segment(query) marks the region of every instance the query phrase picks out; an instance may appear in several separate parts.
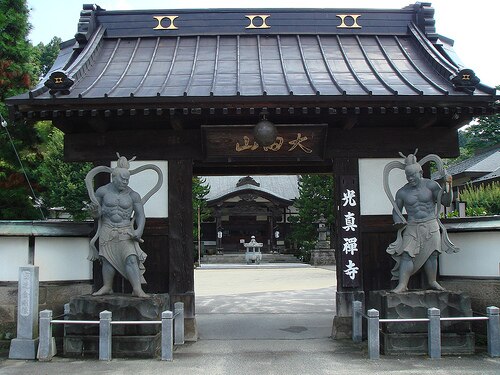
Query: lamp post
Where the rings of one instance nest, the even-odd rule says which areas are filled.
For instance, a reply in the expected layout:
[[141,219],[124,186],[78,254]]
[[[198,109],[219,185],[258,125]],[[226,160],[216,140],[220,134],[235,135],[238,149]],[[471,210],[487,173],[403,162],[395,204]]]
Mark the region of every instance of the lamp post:
[[223,229],[222,227],[218,227],[217,230],[217,253],[222,253],[223,248],[222,247]]
[[277,225],[274,229],[275,246],[275,249],[276,253],[279,253],[278,242],[280,235],[279,229]]

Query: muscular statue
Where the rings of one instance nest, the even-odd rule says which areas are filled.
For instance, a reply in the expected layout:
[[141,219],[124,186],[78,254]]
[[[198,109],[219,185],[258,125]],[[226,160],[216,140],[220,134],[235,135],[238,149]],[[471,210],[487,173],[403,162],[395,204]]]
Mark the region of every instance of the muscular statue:
[[[442,250],[455,252],[459,250],[449,241],[446,230],[439,220],[439,210],[441,204],[449,206],[453,198],[451,186],[451,176],[447,174],[443,167],[441,159],[435,155],[429,155],[418,162],[414,153],[405,157],[405,163],[395,162],[389,163],[384,170],[384,187],[388,193],[387,178],[390,169],[395,167],[404,169],[408,183],[398,190],[394,200],[390,198],[394,208],[392,214],[395,225],[399,227],[397,240],[388,247],[387,252],[392,255],[396,262],[393,272],[393,280],[400,280],[393,292],[398,293],[406,291],[408,282],[411,276],[423,267],[430,289],[445,290],[436,280],[438,255]],[[444,178],[444,186],[442,187],[436,182],[422,177],[422,165],[431,159],[437,163]],[[402,214],[403,207],[407,213],[407,221]]]
[[[162,172],[155,166],[149,164],[129,172],[130,162],[124,157],[119,157],[116,169],[102,166],[92,169],[87,175],[85,180],[88,192],[92,202],[90,207],[94,216],[98,221],[98,229],[96,235],[91,242],[91,252],[88,259],[92,261],[99,259],[102,261],[103,286],[92,295],[98,296],[112,294],[113,290],[112,286],[115,273],[117,271],[130,282],[133,290],[132,295],[139,297],[148,297],[140,285],[146,283],[143,276],[145,269],[143,264],[147,255],[138,245],[143,242],[142,237],[145,224],[144,204],[151,195],[158,190],[162,182]],[[154,169],[158,174],[158,184],[143,198],[128,186],[130,175],[146,169]],[[104,186],[99,187],[94,195],[92,184],[93,177],[100,172],[106,172],[111,173],[112,181]],[[99,237],[99,249],[98,253],[94,243]]]

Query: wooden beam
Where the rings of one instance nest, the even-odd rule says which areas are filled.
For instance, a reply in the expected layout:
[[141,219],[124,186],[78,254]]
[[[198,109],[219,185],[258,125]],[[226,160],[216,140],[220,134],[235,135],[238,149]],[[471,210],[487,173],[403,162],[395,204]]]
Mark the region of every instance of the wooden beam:
[[349,130],[353,128],[357,123],[357,118],[353,116],[349,116],[343,121],[342,122],[342,128],[345,130]]
[[[455,129],[434,126],[428,128],[424,131],[414,128],[400,128],[396,129],[391,127],[379,128],[355,127],[349,130],[334,128],[329,128],[325,150],[325,159],[339,157],[355,156],[361,158],[383,158],[396,157],[400,151],[405,152],[413,152],[418,146],[420,154],[424,155],[434,153],[442,157],[455,157],[459,155],[458,134]],[[380,143],[374,140],[383,140],[383,148]]]
[[114,160],[116,157],[116,152],[127,155],[137,155],[138,159],[147,160],[175,160],[188,158],[203,159],[200,132],[197,130],[183,130],[179,132],[172,130],[127,130],[125,131],[115,131],[105,132],[101,134],[95,133],[86,133],[66,134],[64,144],[64,157],[66,161]]
[[433,125],[437,122],[437,117],[429,114],[427,115],[426,115],[415,118],[414,124],[416,128],[420,130],[425,129]]

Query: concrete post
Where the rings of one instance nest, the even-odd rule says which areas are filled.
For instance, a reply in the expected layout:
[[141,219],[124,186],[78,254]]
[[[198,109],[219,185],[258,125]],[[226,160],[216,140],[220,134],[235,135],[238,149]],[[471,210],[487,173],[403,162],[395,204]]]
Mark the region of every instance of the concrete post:
[[172,361],[173,359],[173,313],[170,311],[163,311],[162,314],[162,324],[161,331],[162,329],[161,338],[161,361]]
[[379,311],[375,309],[371,309],[367,311],[368,319],[368,353],[370,359],[380,359],[380,348],[379,325]]
[[429,318],[428,327],[428,354],[430,358],[435,359],[441,358],[441,335],[440,314],[440,310],[436,308],[430,308],[427,310],[428,320]]
[[358,343],[362,342],[362,302],[360,301],[353,301],[353,307],[352,305],[353,314],[352,337],[353,342]]
[[40,361],[50,361],[56,353],[55,341],[52,335],[52,310],[44,310],[39,313],[40,318],[39,327],[39,341],[38,354],[37,356]]
[[36,359],[38,343],[38,316],[39,294],[39,267],[30,265],[19,268],[18,291],[17,335],[17,337],[11,341],[9,356],[10,359]]
[[[65,304],[64,305],[64,320],[69,320],[70,309],[70,305],[71,304],[67,303]],[[63,329],[64,331],[64,336],[66,336],[66,331],[67,325],[64,325]]]
[[99,332],[99,360],[106,361],[110,361],[112,358],[111,350],[112,352],[112,327],[111,329],[112,312],[104,310],[100,313]]
[[488,352],[489,356],[494,357],[500,357],[500,324],[499,307],[491,306],[487,308],[487,315],[489,319],[487,325],[487,334]]
[[174,323],[174,344],[179,345],[185,344],[184,343],[184,303],[180,302],[176,302],[174,305],[174,316],[175,314]]

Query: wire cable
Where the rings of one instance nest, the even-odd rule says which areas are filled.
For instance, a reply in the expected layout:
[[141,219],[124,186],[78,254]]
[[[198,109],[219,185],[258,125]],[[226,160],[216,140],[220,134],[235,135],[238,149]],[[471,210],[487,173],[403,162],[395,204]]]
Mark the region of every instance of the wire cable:
[[37,197],[31,184],[26,171],[17,150],[15,146],[9,131],[7,127],[8,125],[7,121],[4,118],[0,113],[0,118],[2,127],[4,128],[8,136],[10,142],[15,153],[17,159],[21,167],[23,173],[28,184],[34,199],[35,204],[37,204],[33,206],[37,207],[35,206],[37,205],[43,219],[43,220],[47,220],[43,212],[39,203],[40,202]]

